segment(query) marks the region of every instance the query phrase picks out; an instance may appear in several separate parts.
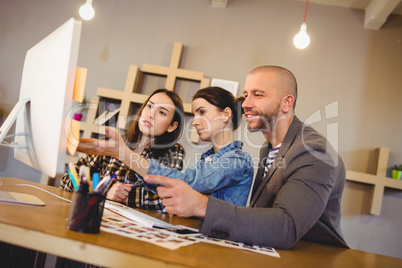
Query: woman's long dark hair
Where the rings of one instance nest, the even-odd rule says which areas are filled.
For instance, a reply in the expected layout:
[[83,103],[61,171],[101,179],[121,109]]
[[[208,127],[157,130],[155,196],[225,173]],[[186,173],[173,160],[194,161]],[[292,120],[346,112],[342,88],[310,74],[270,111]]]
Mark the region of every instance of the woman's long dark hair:
[[151,157],[155,158],[162,157],[167,150],[172,146],[177,143],[180,138],[182,134],[184,122],[184,113],[183,104],[181,99],[178,94],[172,91],[165,89],[158,89],[154,91],[142,105],[137,113],[137,115],[133,122],[126,132],[125,136],[126,140],[129,144],[129,147],[135,147],[140,140],[142,136],[139,126],[138,122],[142,112],[145,107],[152,96],[158,93],[163,93],[167,95],[172,101],[175,107],[175,112],[171,124],[177,121],[178,125],[174,131],[170,132],[167,131],[163,134],[155,139],[151,145]]
[[232,113],[232,118],[231,116],[233,130],[237,129],[240,124],[243,111],[241,105],[245,97],[235,98],[232,93],[220,87],[207,87],[197,91],[193,98],[193,100],[200,98],[204,99],[216,107],[222,112],[227,106],[231,109]]

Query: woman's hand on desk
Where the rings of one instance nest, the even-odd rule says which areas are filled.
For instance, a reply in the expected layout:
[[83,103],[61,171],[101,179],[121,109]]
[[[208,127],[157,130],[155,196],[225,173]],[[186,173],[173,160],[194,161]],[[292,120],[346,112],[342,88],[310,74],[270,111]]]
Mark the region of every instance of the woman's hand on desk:
[[167,212],[174,214],[181,217],[188,217],[195,216],[203,219],[205,217],[208,200],[208,197],[192,189],[188,184],[181,180],[169,178],[168,177],[152,175],[148,175],[144,177],[145,182],[163,185],[156,188],[159,196],[162,200],[162,204],[164,205]]
[[125,145],[124,141],[119,132],[108,127],[106,129],[106,133],[110,138],[106,140],[101,140],[92,138],[86,139],[88,138],[80,138],[78,146],[76,151],[90,155],[99,155],[110,156],[115,157],[119,159],[119,156],[123,156],[125,154],[125,150],[131,150]]
[[125,201],[128,197],[129,193],[132,189],[131,185],[117,182],[111,187],[107,193],[106,198],[113,201],[121,202]]

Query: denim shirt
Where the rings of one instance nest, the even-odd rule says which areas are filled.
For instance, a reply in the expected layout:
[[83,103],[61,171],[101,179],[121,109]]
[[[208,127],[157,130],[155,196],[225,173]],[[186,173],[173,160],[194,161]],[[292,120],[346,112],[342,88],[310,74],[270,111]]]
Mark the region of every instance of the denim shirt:
[[[148,174],[157,175],[180,179],[186,182],[195,190],[204,194],[209,194],[214,197],[240,206],[245,206],[247,202],[253,178],[254,169],[252,160],[249,154],[242,151],[243,142],[236,141],[220,149],[215,155],[212,148],[202,154],[200,158],[195,165],[181,171],[169,168],[159,163],[153,159],[148,159],[150,164]],[[155,185],[144,183],[147,188],[151,190],[155,190]]]

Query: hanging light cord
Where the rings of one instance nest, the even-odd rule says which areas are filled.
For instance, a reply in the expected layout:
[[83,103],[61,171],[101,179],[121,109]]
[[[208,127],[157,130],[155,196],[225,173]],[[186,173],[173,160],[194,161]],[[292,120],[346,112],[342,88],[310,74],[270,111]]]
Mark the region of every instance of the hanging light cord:
[[306,0],[306,6],[304,18],[304,24],[306,21],[307,14],[308,8],[308,6],[309,0]]

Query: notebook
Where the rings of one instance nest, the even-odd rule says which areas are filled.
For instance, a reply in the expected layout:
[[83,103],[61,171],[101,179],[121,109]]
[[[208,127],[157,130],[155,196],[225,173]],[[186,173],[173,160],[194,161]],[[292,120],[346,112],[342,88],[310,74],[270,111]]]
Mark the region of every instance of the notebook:
[[0,191],[0,202],[8,202],[22,204],[33,205],[40,206],[44,206],[45,204],[44,202],[37,197],[29,194],[17,193],[16,192]]

